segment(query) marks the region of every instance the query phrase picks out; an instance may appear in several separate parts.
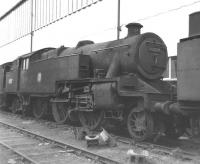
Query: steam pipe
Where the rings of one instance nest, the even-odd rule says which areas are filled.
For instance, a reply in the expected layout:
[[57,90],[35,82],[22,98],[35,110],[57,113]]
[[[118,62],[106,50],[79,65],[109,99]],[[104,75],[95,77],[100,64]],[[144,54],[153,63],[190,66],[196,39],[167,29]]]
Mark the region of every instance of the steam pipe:
[[173,114],[176,114],[187,115],[185,111],[184,113],[184,111],[180,109],[179,104],[176,102],[167,101],[165,102],[156,102],[153,107],[156,112],[161,112],[167,115],[175,113]]

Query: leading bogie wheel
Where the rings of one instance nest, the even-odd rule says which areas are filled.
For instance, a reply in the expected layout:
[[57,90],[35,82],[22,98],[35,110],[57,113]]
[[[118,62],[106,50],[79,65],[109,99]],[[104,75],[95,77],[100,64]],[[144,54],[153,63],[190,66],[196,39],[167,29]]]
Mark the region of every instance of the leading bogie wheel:
[[136,141],[143,141],[151,138],[153,134],[154,126],[153,118],[152,118],[151,114],[144,111],[138,111],[134,108],[135,109],[132,109],[128,115],[127,121],[127,125],[128,131],[131,137]]
[[90,130],[94,130],[100,127],[101,124],[103,120],[104,116],[104,112],[101,110],[97,110],[99,111],[82,112],[79,112],[79,119],[83,127],[84,127]]

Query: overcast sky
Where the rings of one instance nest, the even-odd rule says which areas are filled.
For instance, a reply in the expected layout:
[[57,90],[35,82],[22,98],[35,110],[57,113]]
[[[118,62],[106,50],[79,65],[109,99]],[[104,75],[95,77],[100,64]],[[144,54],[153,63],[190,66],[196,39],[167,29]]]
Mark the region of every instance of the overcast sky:
[[[76,46],[78,41],[87,39],[92,40],[95,42],[102,42],[116,39],[117,9],[117,0],[103,0],[103,1],[89,8],[67,18],[57,23],[35,33],[34,38],[33,50],[35,50],[46,47],[58,47],[62,45],[68,46]],[[153,32],[159,35],[165,42],[168,48],[168,55],[171,56],[176,55],[176,46],[180,38],[188,37],[188,16],[190,13],[198,11],[200,8],[200,3],[197,3],[188,7],[183,7],[179,10],[171,11],[168,10],[174,9],[198,1],[196,0],[142,0],[138,1],[132,0],[121,0],[121,24],[125,25],[130,22],[135,22],[137,21],[144,26],[141,32]],[[0,64],[14,59],[18,56],[30,52],[30,37],[26,37],[10,45],[0,49]],[[0,0],[0,15],[2,15],[20,0]],[[166,11],[170,11],[152,18],[142,20],[140,19]],[[127,32],[125,26],[122,26],[121,38],[125,37]]]

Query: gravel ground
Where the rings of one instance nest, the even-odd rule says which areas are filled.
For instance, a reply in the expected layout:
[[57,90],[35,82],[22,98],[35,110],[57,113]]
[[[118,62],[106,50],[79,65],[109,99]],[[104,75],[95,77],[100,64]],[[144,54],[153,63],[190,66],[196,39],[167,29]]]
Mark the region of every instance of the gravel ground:
[[80,157],[72,153],[71,154],[71,150],[66,150],[59,147],[50,143],[38,140],[17,132],[16,131],[11,129],[7,129],[6,127],[0,126],[0,142],[9,146],[13,148],[13,150],[11,150],[8,148],[0,144],[0,164],[16,164],[29,163],[31,162],[24,160],[23,162],[21,156],[19,156],[12,151],[15,150],[19,152],[33,160],[41,164],[56,164],[54,163],[63,164],[69,163],[72,164],[96,164],[95,162],[90,160],[86,158]]
[[[31,119],[22,119],[18,117],[14,117],[8,116],[4,113],[0,113],[0,121],[2,121],[33,132],[45,136],[52,138],[57,140],[77,147],[81,147],[81,148],[106,157],[109,158],[113,159],[120,162],[121,163],[129,163],[129,157],[127,156],[127,152],[130,148],[134,150],[138,149],[133,146],[125,144],[118,143],[116,147],[99,147],[87,148],[86,143],[84,140],[76,140],[74,136],[71,128],[63,126],[63,125],[57,128],[50,123],[48,122],[39,122],[35,120]],[[154,154],[150,152],[149,151],[148,160],[152,163],[158,163],[169,164],[196,163],[200,163],[200,161],[195,162],[187,161],[182,161],[176,158],[176,155],[175,157],[163,155]],[[198,152],[200,149],[200,145],[196,145],[198,148]],[[0,153],[0,157],[2,156]],[[59,164],[58,161],[57,164]]]

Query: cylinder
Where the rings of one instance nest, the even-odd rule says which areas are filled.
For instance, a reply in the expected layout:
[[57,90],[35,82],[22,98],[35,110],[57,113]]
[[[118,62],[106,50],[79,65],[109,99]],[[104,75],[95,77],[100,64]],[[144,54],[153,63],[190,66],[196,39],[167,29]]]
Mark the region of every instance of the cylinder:
[[200,35],[200,10],[199,12],[195,12],[189,15],[189,37],[197,35]]

